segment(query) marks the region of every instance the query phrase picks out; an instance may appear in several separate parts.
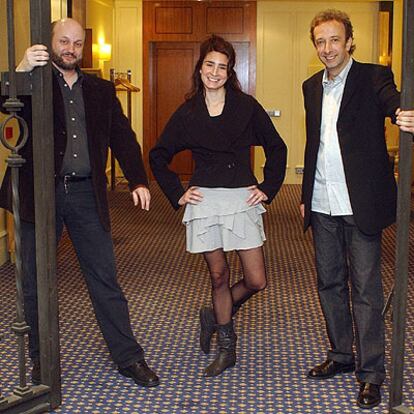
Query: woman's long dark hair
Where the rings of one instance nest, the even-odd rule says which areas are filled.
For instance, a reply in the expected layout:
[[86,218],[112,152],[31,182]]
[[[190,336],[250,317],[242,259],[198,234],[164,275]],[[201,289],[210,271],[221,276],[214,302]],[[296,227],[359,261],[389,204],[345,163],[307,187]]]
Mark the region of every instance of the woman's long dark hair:
[[238,91],[241,91],[241,86],[234,69],[236,56],[234,49],[231,43],[226,41],[221,36],[212,35],[200,45],[200,55],[194,70],[192,77],[192,87],[185,97],[187,101],[199,93],[204,93],[204,86],[201,77],[200,70],[207,54],[214,51],[221,53],[227,56],[228,60],[227,72],[228,78],[225,84],[225,88],[231,88]]

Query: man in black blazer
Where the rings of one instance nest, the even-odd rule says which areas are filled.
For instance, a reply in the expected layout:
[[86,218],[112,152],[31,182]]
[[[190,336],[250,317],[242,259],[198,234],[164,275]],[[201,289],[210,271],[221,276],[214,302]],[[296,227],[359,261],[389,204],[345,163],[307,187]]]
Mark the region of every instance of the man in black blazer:
[[[80,24],[72,19],[64,19],[52,24],[52,48],[51,55],[53,75],[54,141],[56,192],[56,234],[58,241],[65,225],[73,244],[91,297],[98,323],[113,359],[122,375],[132,378],[139,385],[149,387],[159,385],[159,378],[145,363],[143,350],[134,337],[130,324],[127,301],[117,281],[117,273],[111,234],[106,190],[107,184],[106,171],[108,148],[112,150],[128,180],[134,204],[148,211],[150,203],[150,194],[139,145],[118,100],[112,83],[83,73],[78,65],[82,57],[85,34]],[[21,247],[24,282],[24,300],[26,320],[31,329],[29,335],[29,353],[33,362],[32,383],[40,384],[40,377],[35,242],[32,139],[30,139],[20,153],[27,162],[20,168],[20,187]],[[27,49],[25,55],[16,70],[30,72],[36,67],[45,65],[49,59],[49,54],[44,45],[33,45]],[[11,210],[11,193],[10,170],[7,170],[0,193],[0,206]],[[28,98],[21,114],[31,126],[31,104]]]
[[[383,296],[381,277],[381,234],[383,229],[395,221],[396,209],[396,184],[387,151],[383,121],[388,116],[404,130],[414,131],[414,111],[399,111],[400,96],[394,83],[391,71],[384,66],[360,63],[350,58],[354,49],[352,24],[348,16],[339,10],[326,10],[316,15],[311,24],[311,37],[319,58],[326,68],[304,82],[303,89],[306,117],[306,142],[301,207],[305,230],[311,225],[313,234],[318,281],[318,291],[331,346],[326,361],[310,370],[307,377],[319,380],[333,377],[337,374],[355,371],[360,387],[357,403],[360,408],[373,408],[381,402],[380,387],[385,377],[384,358],[384,325],[382,316]],[[355,340],[357,359],[352,351]]]

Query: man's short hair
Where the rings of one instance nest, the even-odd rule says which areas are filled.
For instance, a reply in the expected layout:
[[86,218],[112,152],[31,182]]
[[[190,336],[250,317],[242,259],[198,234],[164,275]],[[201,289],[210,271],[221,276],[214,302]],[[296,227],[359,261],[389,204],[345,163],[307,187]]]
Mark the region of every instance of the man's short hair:
[[[328,9],[318,13],[311,22],[310,29],[310,37],[314,45],[315,41],[314,32],[315,28],[321,24],[327,22],[334,20],[344,25],[346,41],[350,38],[353,40],[353,27],[351,21],[349,17],[346,13],[336,9]],[[351,55],[356,47],[353,43],[349,52]]]

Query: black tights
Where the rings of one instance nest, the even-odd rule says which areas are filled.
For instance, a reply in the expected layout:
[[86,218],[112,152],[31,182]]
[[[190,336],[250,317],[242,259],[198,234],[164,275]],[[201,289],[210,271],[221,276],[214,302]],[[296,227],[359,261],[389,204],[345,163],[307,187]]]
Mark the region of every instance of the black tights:
[[231,320],[232,314],[236,312],[240,306],[254,294],[265,288],[267,283],[263,250],[262,247],[258,247],[250,249],[237,251],[242,267],[244,277],[231,287],[229,285],[230,273],[225,254],[222,249],[204,253],[203,255],[209,269],[212,286],[212,298],[215,315],[217,323],[221,325],[227,324]]

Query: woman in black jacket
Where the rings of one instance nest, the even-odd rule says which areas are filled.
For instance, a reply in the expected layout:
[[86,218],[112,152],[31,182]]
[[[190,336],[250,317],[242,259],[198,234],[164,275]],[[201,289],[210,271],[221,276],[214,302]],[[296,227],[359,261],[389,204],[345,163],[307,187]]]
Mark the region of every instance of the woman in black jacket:
[[[209,353],[212,335],[217,331],[219,350],[217,357],[204,371],[204,376],[216,376],[236,363],[236,336],[231,318],[241,305],[254,294],[266,287],[266,271],[262,246],[265,239],[262,214],[266,211],[261,202],[270,203],[279,190],[285,175],[287,148],[265,111],[254,98],[242,92],[235,70],[235,54],[233,46],[222,38],[214,35],[201,44],[200,56],[193,72],[193,86],[185,101],[172,116],[155,146],[150,152],[150,165],[157,182],[175,209],[186,206],[183,221],[186,226],[187,251],[194,253],[203,253],[211,276],[213,308],[204,306],[200,311],[200,346],[205,353]],[[186,149],[190,149],[196,166],[187,189],[183,188],[179,177],[167,167],[175,154]],[[250,163],[250,148],[258,145],[263,146],[266,157],[263,182],[259,184],[252,171]],[[229,287],[229,271],[225,251],[236,250],[241,262],[244,278]]]

